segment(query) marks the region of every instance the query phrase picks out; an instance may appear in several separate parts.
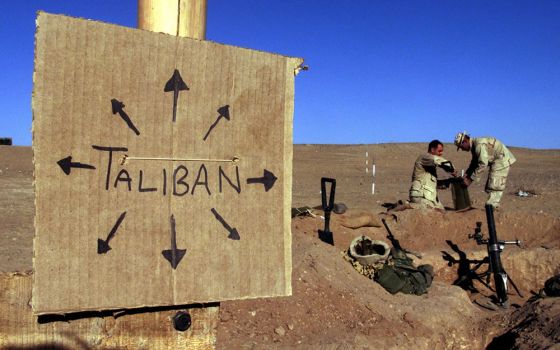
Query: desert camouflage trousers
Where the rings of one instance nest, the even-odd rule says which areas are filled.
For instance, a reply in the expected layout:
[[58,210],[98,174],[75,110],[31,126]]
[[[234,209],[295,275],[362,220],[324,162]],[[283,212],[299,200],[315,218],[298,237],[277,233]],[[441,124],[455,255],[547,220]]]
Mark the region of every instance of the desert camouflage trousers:
[[443,205],[438,201],[432,201],[422,197],[410,197],[410,202],[412,207],[416,209],[445,209]]
[[493,163],[490,168],[488,178],[486,184],[485,191],[489,194],[488,199],[486,203],[491,205],[495,208],[497,208],[502,197],[503,193],[505,189],[507,178],[510,168],[509,164]]

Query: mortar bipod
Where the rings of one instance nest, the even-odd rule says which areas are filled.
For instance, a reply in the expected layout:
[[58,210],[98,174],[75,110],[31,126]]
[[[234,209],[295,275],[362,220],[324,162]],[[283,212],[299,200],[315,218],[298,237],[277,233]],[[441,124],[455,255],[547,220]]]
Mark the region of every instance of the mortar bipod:
[[[523,296],[511,278],[507,274],[501,263],[500,253],[503,251],[506,245],[514,244],[521,247],[521,241],[516,239],[512,241],[498,240],[497,237],[493,212],[493,208],[490,204],[485,206],[486,212],[489,238],[485,239],[481,231],[482,222],[477,222],[474,234],[469,234],[468,237],[475,240],[478,245],[486,245],[488,254],[483,261],[489,264],[488,270],[478,276],[486,276],[486,282],[488,283],[492,274],[494,278],[494,286],[496,294],[497,304],[503,306],[507,305],[508,295],[507,285],[509,281],[519,296]],[[481,266],[480,263],[474,270]]]
[[[322,204],[322,208],[324,212],[324,230],[318,230],[320,240],[328,244],[334,245],[334,238],[329,226],[330,224],[330,215],[334,207],[336,183],[336,179],[326,178],[322,177],[321,180],[321,188]],[[330,194],[327,200],[327,195],[326,184],[330,182]]]

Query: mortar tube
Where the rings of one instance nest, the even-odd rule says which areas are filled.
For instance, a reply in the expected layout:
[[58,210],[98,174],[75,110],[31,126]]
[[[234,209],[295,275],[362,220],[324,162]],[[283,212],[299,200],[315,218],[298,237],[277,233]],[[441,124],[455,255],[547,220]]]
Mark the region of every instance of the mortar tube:
[[488,255],[490,260],[490,264],[494,278],[494,283],[499,304],[504,304],[508,301],[507,290],[507,275],[503,269],[500,257],[500,248],[495,226],[493,211],[493,206],[489,204],[485,205],[487,220],[489,234],[489,238],[487,246],[488,248]]

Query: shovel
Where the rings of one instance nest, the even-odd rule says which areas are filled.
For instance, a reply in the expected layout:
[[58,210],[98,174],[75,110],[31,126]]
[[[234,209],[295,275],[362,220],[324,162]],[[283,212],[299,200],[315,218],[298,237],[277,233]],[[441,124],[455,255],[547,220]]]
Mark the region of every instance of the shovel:
[[[336,184],[336,180],[329,178],[321,178],[321,186],[322,204],[322,208],[324,212],[325,222],[324,230],[318,230],[320,240],[328,244],[334,245],[333,235],[329,228],[330,220],[330,214],[334,207],[335,192]],[[328,200],[327,199],[326,183],[330,183],[330,192]]]

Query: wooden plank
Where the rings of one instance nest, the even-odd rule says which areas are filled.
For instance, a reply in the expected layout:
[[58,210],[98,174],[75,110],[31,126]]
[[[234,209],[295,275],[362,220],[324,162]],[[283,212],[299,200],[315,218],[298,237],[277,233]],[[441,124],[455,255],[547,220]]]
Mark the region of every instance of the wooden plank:
[[[188,330],[181,332],[174,329],[172,319],[179,310],[160,310],[156,309],[136,310],[128,310],[128,314],[115,317],[105,314],[96,313],[68,315],[65,321],[61,315],[38,319],[33,313],[30,305],[32,285],[32,275],[28,273],[0,273],[0,349],[34,348],[79,349],[114,349],[118,348],[155,349],[214,349],[216,341],[216,329],[218,322],[219,306],[183,309],[191,315],[192,325]],[[75,319],[80,315],[87,317]],[[57,320],[44,323],[48,320]]]

